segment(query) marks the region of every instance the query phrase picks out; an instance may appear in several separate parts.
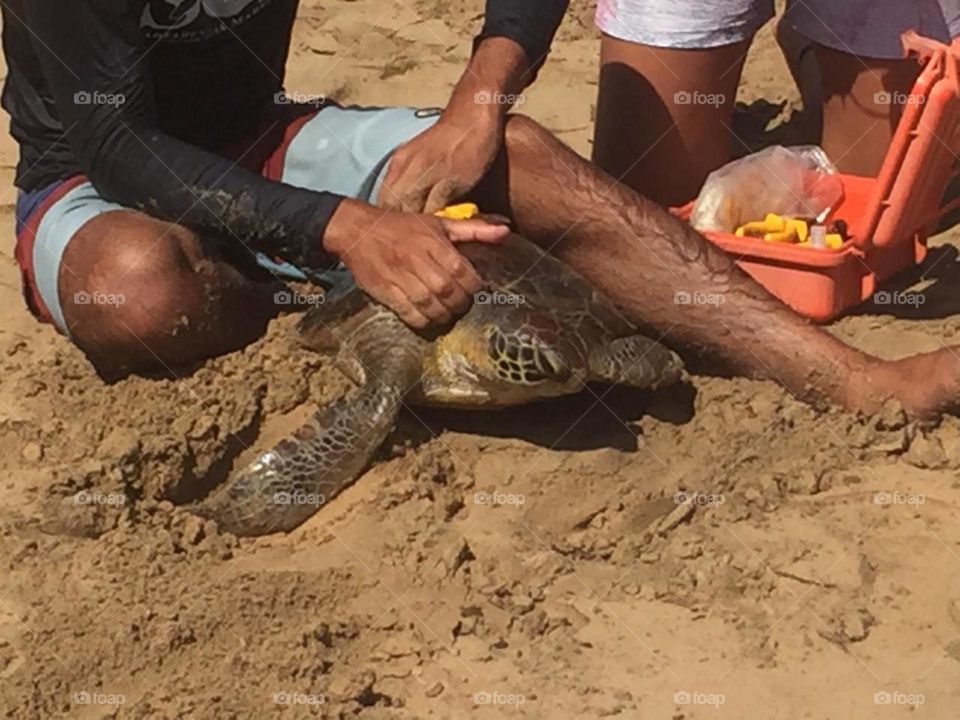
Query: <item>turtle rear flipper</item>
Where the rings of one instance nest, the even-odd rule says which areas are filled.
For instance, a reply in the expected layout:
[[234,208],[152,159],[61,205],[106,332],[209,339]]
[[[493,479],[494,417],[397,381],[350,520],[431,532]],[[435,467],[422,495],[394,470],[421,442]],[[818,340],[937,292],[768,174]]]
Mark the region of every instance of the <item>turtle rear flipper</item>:
[[613,340],[592,350],[590,358],[591,379],[616,384],[621,384],[639,388],[654,388],[673,383],[680,379],[683,371],[683,363],[679,356],[661,344],[642,335],[632,335]]

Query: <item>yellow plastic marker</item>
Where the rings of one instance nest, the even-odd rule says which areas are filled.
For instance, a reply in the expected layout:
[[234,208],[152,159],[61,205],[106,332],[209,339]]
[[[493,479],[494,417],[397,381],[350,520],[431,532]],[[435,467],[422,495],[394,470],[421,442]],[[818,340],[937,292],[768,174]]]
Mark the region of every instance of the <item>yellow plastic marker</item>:
[[782,232],[786,229],[784,219],[779,215],[772,213],[768,213],[763,220],[749,222],[737,228],[734,234],[738,237],[764,237],[768,234]]
[[805,220],[792,218],[787,220],[787,226],[793,230],[796,235],[797,240],[795,241],[802,243],[808,241],[809,232],[809,228],[808,224]]
[[736,229],[735,233],[736,237],[757,237],[769,242],[790,243],[804,243],[808,240],[809,230],[807,222],[803,220],[794,218],[786,218],[774,213],[768,213],[762,221],[749,222]]
[[451,219],[456,219],[460,220],[472,218],[479,213],[479,207],[473,203],[462,203],[449,206],[435,213],[436,216]]

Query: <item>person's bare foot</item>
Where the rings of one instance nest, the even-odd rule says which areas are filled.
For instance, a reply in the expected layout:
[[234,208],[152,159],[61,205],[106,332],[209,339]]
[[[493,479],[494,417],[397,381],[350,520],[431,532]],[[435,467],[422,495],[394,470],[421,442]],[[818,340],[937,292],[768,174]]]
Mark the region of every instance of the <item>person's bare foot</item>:
[[893,361],[878,361],[875,369],[856,378],[851,378],[847,386],[847,399],[844,404],[848,409],[866,412],[877,412],[887,400],[894,399],[899,400],[906,414],[913,419],[931,420],[960,407],[960,352],[953,348],[945,348],[933,352],[916,355]]

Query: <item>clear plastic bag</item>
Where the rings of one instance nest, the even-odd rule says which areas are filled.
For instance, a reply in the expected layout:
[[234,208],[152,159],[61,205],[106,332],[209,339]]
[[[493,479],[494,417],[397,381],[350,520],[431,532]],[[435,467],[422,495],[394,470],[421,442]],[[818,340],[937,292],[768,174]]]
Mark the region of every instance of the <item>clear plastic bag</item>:
[[843,187],[836,168],[819,146],[808,145],[791,147],[773,146],[729,163],[709,175],[695,203],[690,221],[697,230],[731,232],[745,223],[762,219],[770,212],[787,217],[818,218],[834,207],[842,199]]

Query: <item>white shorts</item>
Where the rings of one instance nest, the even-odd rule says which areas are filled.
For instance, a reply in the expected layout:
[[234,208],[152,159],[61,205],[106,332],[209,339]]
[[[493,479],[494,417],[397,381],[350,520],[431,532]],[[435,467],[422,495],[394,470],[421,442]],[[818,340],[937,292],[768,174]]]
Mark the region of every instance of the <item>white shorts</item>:
[[[903,57],[900,35],[904,30],[915,29],[922,35],[944,42],[960,35],[960,0],[788,0],[784,20],[802,34],[819,44],[860,56],[881,59],[895,59]],[[773,0],[599,0],[595,22],[601,31],[615,38],[656,47],[686,49],[719,47],[749,39],[774,15]]]
[[696,49],[724,46],[752,38],[756,31],[774,15],[774,0],[647,0],[599,0],[596,13],[596,24],[603,33],[618,39],[661,48]]

